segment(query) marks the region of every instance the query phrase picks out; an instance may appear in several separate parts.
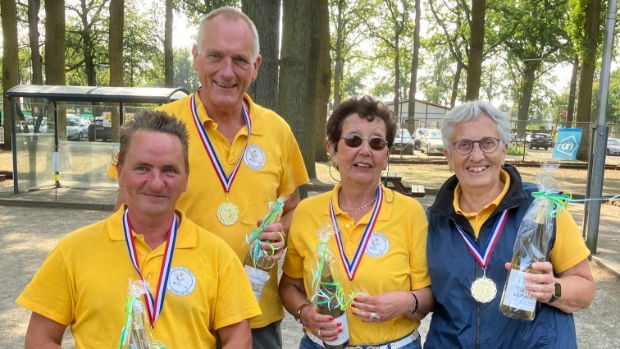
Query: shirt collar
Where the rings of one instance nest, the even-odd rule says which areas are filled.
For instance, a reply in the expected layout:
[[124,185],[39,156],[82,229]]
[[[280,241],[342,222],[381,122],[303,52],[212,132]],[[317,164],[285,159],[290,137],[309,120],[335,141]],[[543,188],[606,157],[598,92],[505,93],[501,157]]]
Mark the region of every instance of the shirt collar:
[[[252,101],[249,95],[244,94],[243,100],[245,101],[248,107],[248,112],[252,123],[252,127],[251,134],[259,136],[263,135],[264,129],[263,115],[258,110],[259,107]],[[202,101],[198,96],[196,92],[196,108],[198,112],[199,119],[203,122],[203,125],[210,127],[215,121],[209,117]]]
[[484,211],[489,210],[491,213],[499,205],[501,201],[505,196],[510,186],[510,176],[503,168],[500,172],[500,181],[504,183],[504,186],[500,194],[490,203],[483,208],[478,212],[471,212],[467,213],[461,210],[459,203],[459,198],[462,193],[462,189],[459,182],[454,190],[454,194],[453,205],[454,209],[457,214],[465,216],[472,215],[476,215]]
[[[395,194],[392,189],[388,189],[382,186],[383,191],[384,195],[382,206],[379,214],[378,221],[386,221],[390,220],[392,213],[392,204],[395,199]],[[331,193],[331,200],[335,203],[334,208],[334,212],[336,216],[342,215],[347,212],[340,209],[337,204],[338,200],[338,194],[340,191],[342,186],[339,182],[334,188]],[[370,217],[371,212],[369,212],[358,222],[363,223],[367,223]],[[330,213],[328,204],[324,213],[329,217]]]
[[[187,224],[188,220],[184,212],[180,210],[175,210],[175,212],[180,219],[180,221],[175,248],[193,248],[197,246],[197,237],[196,226],[192,224]],[[123,204],[121,208],[114,213],[106,221],[106,227],[109,236],[112,241],[123,241],[125,240],[122,221],[122,217],[127,205]],[[132,236],[136,235],[132,230]]]

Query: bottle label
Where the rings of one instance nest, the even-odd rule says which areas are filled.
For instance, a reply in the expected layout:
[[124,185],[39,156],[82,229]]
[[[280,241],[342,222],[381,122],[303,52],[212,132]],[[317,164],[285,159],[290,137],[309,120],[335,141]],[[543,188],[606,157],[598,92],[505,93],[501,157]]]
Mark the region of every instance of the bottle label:
[[503,305],[525,311],[534,311],[537,302],[535,298],[529,296],[526,287],[527,283],[524,278],[528,273],[520,270],[511,269],[503,301]]
[[349,340],[349,332],[347,319],[347,315],[346,310],[341,316],[335,319],[336,322],[340,322],[341,323],[341,327],[343,331],[339,333],[337,339],[333,341],[323,341],[327,344],[333,346],[341,345]]
[[249,280],[257,301],[259,301],[266,283],[269,279],[270,275],[268,272],[246,265],[244,267]]

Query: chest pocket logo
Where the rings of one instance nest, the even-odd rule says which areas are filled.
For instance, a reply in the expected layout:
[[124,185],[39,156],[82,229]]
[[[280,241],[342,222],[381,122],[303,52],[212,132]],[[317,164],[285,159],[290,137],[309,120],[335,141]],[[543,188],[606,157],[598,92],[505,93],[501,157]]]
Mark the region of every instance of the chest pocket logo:
[[367,245],[365,253],[370,256],[375,258],[380,257],[384,255],[388,252],[389,248],[389,241],[385,235],[379,232],[373,232]]
[[246,149],[244,157],[244,162],[250,169],[255,170],[259,170],[263,168],[265,164],[266,160],[265,152],[257,145],[249,145]]
[[170,272],[168,280],[167,290],[173,294],[177,296],[186,296],[190,294],[194,289],[196,285],[196,278],[192,272],[188,268],[178,266],[173,268]]

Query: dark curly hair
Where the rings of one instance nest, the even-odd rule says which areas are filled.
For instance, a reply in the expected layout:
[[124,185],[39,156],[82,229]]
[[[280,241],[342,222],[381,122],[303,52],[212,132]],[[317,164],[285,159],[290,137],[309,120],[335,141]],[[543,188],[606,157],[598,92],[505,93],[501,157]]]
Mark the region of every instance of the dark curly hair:
[[396,130],[396,125],[392,117],[393,114],[382,101],[375,101],[371,96],[365,96],[360,98],[351,98],[340,104],[334,109],[327,122],[327,132],[328,140],[334,144],[334,151],[337,151],[337,146],[342,134],[342,125],[345,119],[350,115],[356,113],[361,117],[371,122],[377,117],[383,120],[386,126],[386,140],[388,143],[388,149],[391,149],[394,141]]

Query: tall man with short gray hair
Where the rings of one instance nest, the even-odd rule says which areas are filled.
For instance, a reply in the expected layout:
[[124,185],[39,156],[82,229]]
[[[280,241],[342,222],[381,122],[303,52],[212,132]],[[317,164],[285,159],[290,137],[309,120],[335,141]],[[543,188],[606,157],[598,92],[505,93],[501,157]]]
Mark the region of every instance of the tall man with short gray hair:
[[[245,240],[257,226],[257,221],[264,217],[269,203],[284,195],[291,197],[285,202],[281,222],[267,226],[261,237],[261,249],[271,250],[270,245],[277,249],[271,260],[277,261],[282,255],[293,212],[300,199],[297,188],[309,181],[298,145],[288,124],[277,114],[254,103],[245,92],[256,77],[261,61],[257,32],[251,20],[239,10],[231,8],[220,8],[210,13],[201,20],[197,43],[192,48],[195,69],[199,76],[201,88],[190,96],[159,108],[184,121],[188,126],[190,142],[189,154],[192,171],[187,192],[180,197],[179,205],[194,222],[224,239],[233,249],[241,261],[245,261],[249,247]],[[263,314],[251,320],[254,349],[277,349],[282,347],[280,327],[284,314],[277,292],[277,262],[264,288],[259,303]],[[122,189],[117,204],[124,202]],[[108,171],[109,176],[116,171]]]

